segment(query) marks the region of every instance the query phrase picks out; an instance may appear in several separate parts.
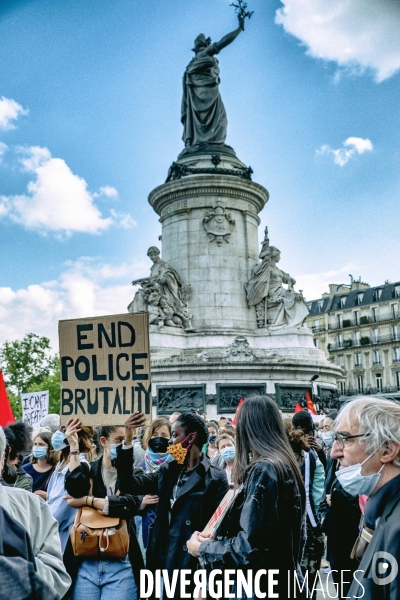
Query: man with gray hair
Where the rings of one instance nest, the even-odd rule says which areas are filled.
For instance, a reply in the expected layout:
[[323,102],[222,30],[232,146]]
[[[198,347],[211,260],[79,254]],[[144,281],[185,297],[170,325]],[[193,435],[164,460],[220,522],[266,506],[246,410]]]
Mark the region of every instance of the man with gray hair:
[[361,397],[345,404],[335,420],[335,437],[330,456],[340,461],[340,467],[336,474],[337,478],[344,490],[353,495],[365,495],[369,497],[365,506],[363,528],[354,550],[355,554],[361,561],[350,588],[348,598],[363,598],[370,600],[392,600],[400,598],[400,587],[397,576],[400,559],[400,404],[386,399]]
[[[43,580],[62,598],[70,588],[71,580],[65,569],[62,558],[57,522],[53,517],[48,505],[38,496],[24,490],[0,485],[0,506],[28,532],[31,542],[38,576]],[[5,434],[0,426],[0,471],[3,467],[6,443]]]

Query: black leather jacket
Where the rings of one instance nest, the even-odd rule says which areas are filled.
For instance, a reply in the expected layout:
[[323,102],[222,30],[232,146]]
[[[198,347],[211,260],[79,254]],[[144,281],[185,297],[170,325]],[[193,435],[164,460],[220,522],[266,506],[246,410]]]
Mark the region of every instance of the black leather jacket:
[[[200,546],[200,555],[208,569],[253,569],[253,574],[260,569],[279,569],[278,586],[274,591],[279,591],[279,598],[294,597],[291,587],[288,591],[288,570],[291,574],[290,579],[292,585],[294,570],[302,580],[299,567],[305,536],[304,518],[305,504],[305,489],[299,489],[297,482],[291,470],[287,468],[284,478],[279,477],[273,463],[267,460],[263,460],[256,463],[248,472],[242,490],[218,529],[216,540],[205,542]],[[267,592],[267,580],[265,576],[261,580],[261,587]],[[297,597],[302,599],[301,593],[297,592]]]

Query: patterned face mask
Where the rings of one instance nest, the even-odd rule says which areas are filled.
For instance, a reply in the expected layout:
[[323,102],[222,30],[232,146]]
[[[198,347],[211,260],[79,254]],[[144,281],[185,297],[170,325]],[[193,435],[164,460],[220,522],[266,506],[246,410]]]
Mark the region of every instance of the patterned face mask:
[[188,450],[193,443],[193,441],[184,447],[183,445],[190,436],[194,434],[196,437],[197,433],[192,431],[181,443],[174,444],[168,447],[168,452],[175,460],[179,464],[184,464]]

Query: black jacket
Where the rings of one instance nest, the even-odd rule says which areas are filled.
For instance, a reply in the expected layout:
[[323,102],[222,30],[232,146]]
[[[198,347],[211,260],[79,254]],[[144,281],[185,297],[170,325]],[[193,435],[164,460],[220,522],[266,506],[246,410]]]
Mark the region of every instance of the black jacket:
[[149,529],[149,537],[146,556],[146,568],[151,569],[167,569],[170,573],[175,569],[196,569],[197,559],[192,557],[187,551],[186,543],[194,531],[202,531],[229,488],[225,472],[218,468],[211,466],[209,461],[204,455],[201,461],[182,488],[172,508],[170,502],[173,489],[183,468],[175,461],[165,464],[155,473],[147,473],[140,469],[133,470],[133,448],[123,450],[121,445],[117,450],[117,458],[116,465],[120,482],[121,492],[131,494],[149,494],[158,495],[159,501],[155,520]]
[[[381,578],[386,576],[385,571],[381,576],[378,569],[380,563],[385,562],[390,564],[390,573],[388,568],[388,579],[395,574],[394,566],[400,567],[400,478],[397,486],[383,511],[382,516],[378,519],[375,531],[358,568],[361,572],[356,573],[358,581],[354,579],[348,594],[349,598],[363,597],[367,600],[398,600],[400,596],[400,574],[397,572],[392,581],[384,584]],[[386,556],[376,556],[380,552],[386,552]]]
[[[300,490],[293,475],[288,467],[282,480],[271,461],[263,460],[256,463],[249,471],[245,479],[244,486],[218,529],[216,540],[205,542],[200,546],[200,554],[208,569],[253,569],[253,574],[260,569],[279,569],[278,586],[273,592],[279,592],[279,598],[295,597],[294,593],[288,589],[288,571],[290,571],[290,581],[293,582],[293,571],[297,572],[300,581],[302,578],[299,565],[301,558],[305,535],[304,519],[305,503],[304,488]],[[267,582],[265,576],[261,580],[261,589],[267,593]],[[297,597],[302,598],[307,596],[297,592]]]
[[[83,463],[72,471],[67,473],[65,481],[65,486],[68,493],[72,496],[78,498],[89,495],[92,479],[93,483],[92,495],[98,498],[104,498],[108,496],[109,506],[109,516],[114,517],[118,517],[129,522],[129,557],[134,574],[136,583],[139,584],[140,576],[140,571],[144,566],[142,554],[137,540],[134,520],[133,518],[137,513],[141,503],[140,499],[135,496],[129,495],[108,495],[102,478],[102,456],[100,458],[90,463],[91,470],[89,471],[87,464]],[[64,561],[71,578],[75,581],[77,570],[81,561],[73,555],[71,542],[69,541],[65,550]],[[116,492],[120,489],[118,480],[117,478]]]
[[336,473],[338,466],[338,461],[330,458],[328,462],[327,478],[326,480],[325,491],[327,495],[331,495],[331,506],[327,504],[324,517],[323,526],[323,530],[328,537],[329,555],[329,559],[333,564],[332,568],[337,568],[336,564],[343,569],[352,569],[358,565],[349,557],[355,542],[358,536],[361,513],[358,496],[352,496],[343,489],[336,477]]

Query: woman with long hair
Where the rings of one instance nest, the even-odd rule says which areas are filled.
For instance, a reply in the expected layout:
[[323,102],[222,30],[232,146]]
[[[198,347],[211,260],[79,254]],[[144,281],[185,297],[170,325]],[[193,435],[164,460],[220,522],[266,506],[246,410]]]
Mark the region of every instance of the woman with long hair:
[[[125,557],[117,559],[110,559],[99,557],[74,557],[71,552],[72,548],[69,543],[64,560],[68,571],[73,581],[70,592],[71,600],[103,599],[112,600],[136,600],[138,596],[137,587],[143,562],[135,530],[133,518],[137,512],[141,501],[137,497],[120,495],[116,469],[114,463],[116,456],[116,449],[125,439],[125,429],[123,425],[98,426],[98,439],[102,449],[102,456],[88,464],[80,460],[79,454],[74,455],[74,462],[70,467],[66,476],[65,485],[68,494],[65,498],[67,505],[76,509],[86,506],[93,507],[107,516],[119,518],[128,521],[129,541],[129,551]],[[73,422],[75,429],[70,426],[68,439],[72,453],[78,449],[78,437],[81,426],[77,419]]]
[[64,554],[77,510],[66,503],[64,498],[67,493],[65,486],[65,479],[72,465],[77,461],[88,463],[86,455],[90,453],[92,448],[93,427],[81,427],[78,433],[78,448],[71,451],[70,446],[70,439],[76,428],[74,419],[69,419],[64,426],[52,434],[51,441],[54,450],[61,453],[60,461],[56,467],[50,479],[47,490],[47,501],[54,517],[58,522],[62,552]]
[[[278,569],[277,584],[274,588],[281,598],[292,597],[293,582],[296,576],[301,585],[304,581],[299,567],[303,542],[305,502],[305,490],[297,462],[287,438],[279,411],[274,401],[269,396],[253,396],[246,399],[238,412],[237,423],[236,454],[232,474],[232,481],[238,489],[236,497],[216,533],[216,540],[195,531],[187,545],[190,555],[200,557],[210,569],[225,569],[252,570],[253,576],[260,569]],[[267,577],[261,577],[260,588],[262,592],[268,592]],[[297,587],[297,598],[306,598],[306,589],[301,593]]]
[[46,500],[47,498],[47,488],[51,477],[59,458],[59,453],[54,451],[51,443],[52,433],[44,431],[35,436],[33,442],[32,453],[29,462],[21,466],[32,478],[33,482],[32,492]]

